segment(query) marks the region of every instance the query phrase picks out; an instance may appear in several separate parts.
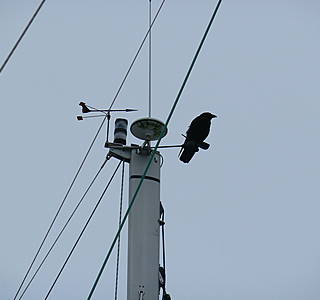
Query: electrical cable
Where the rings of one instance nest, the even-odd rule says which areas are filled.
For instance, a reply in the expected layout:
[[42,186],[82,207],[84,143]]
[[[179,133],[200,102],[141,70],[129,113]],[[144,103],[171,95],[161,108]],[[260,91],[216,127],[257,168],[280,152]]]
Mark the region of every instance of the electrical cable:
[[55,215],[43,239],[41,242],[39,247],[25,275],[14,297],[14,300],[16,299],[20,291],[36,260],[48,236],[51,231],[56,220],[62,209],[63,205],[64,205],[69,194],[81,170],[99,134],[105,121],[105,118],[104,118],[98,129],[98,130],[91,143],[79,167],[67,191]]
[[109,187],[119,168],[121,163],[122,163],[122,160],[120,160],[110,179],[107,184],[100,197],[85,224],[76,241],[68,255],[57,275],[54,281],[45,297],[45,300],[48,299],[49,295],[50,295],[56,283],[64,269],[66,265],[74,251],[80,240],[91,220],[105,194]]
[[14,45],[12,49],[9,53],[7,57],[3,63],[0,68],[0,75],[1,73],[10,59],[16,49],[20,43],[22,39],[28,30],[34,20],[39,12],[46,1],[47,0],[42,0],[40,4],[34,13],[21,34],[18,39]]
[[192,70],[195,64],[204,43],[217,13],[222,1],[223,0],[219,0],[217,3],[207,27],[194,56],[178,93],[170,111],[166,121],[159,138],[155,146],[150,155],[150,158],[147,165],[130,202],[122,221],[105,258],[96,278],[88,296],[86,300],[90,300],[94,292],[102,274],[111,254],[117,239],[125,223],[131,209],[133,205],[144,180],[152,162],[155,154],[165,132],[171,119],[175,109],[180,99],[181,95],[190,76]]
[[94,177],[86,190],[74,209],[70,215],[68,219],[56,238],[49,249],[39,265],[35,272],[22,292],[19,298],[19,300],[23,297],[27,290],[38,273],[49,255],[52,251],[56,244],[59,239],[69,223],[74,215],[78,209],[92,186],[99,175],[106,163],[108,158],[106,158],[106,159]]
[[[150,29],[149,33],[149,70],[148,74],[149,84],[149,119],[151,116],[151,100],[152,94],[151,89],[152,77],[152,34],[151,36],[152,30]],[[151,0],[149,0],[149,29],[150,27],[151,28],[152,7],[152,4]]]
[[[117,300],[118,292],[118,284],[119,270],[120,252],[120,236],[119,234],[118,241],[117,252],[116,267],[116,271],[115,290],[115,300]],[[120,198],[120,203],[119,222],[119,226],[121,225],[122,213],[123,196],[124,180],[125,167],[125,163],[123,160],[122,167],[121,185]]]
[[[164,161],[164,159],[161,153],[159,151],[159,153],[161,160],[160,164],[160,168],[162,168]],[[159,147],[158,146],[158,148],[159,148]]]
[[161,217],[162,225],[161,223],[162,239],[162,257],[163,267],[166,272],[166,265],[165,248],[165,234],[164,227],[165,223],[164,221],[165,217],[165,213],[163,209],[162,219]]
[[165,231],[164,227],[165,223],[165,211],[161,202],[160,203],[160,218],[159,222],[161,229],[162,249],[162,261],[163,267],[159,267],[159,272],[162,279],[162,281],[160,281],[160,289],[161,287],[163,291],[163,295],[162,299],[167,299],[164,297],[169,297],[166,295],[168,295],[166,291],[166,283],[167,279],[166,264],[165,244]]

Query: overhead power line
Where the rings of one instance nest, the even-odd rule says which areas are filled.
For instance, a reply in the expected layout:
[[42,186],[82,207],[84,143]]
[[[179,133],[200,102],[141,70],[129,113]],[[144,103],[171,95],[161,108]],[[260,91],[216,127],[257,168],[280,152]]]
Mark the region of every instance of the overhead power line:
[[80,240],[83,235],[93,216],[101,202],[113,179],[115,176],[122,162],[122,160],[120,160],[110,179],[107,184],[100,197],[86,222],[77,239],[67,257],[57,275],[54,281],[45,297],[45,300],[48,299],[49,296],[62,273],[65,267],[73,253]]
[[36,17],[44,4],[46,1],[47,0],[42,0],[40,4],[34,13],[21,34],[11,50],[5,60],[1,66],[0,70],[0,74],[2,72],[8,62],[20,43],[26,33]]
[[131,209],[133,205],[144,180],[152,162],[155,154],[160,143],[174,112],[179,101],[182,93],[189,78],[197,59],[205,41],[213,22],[221,4],[222,0],[219,0],[216,5],[206,29],[195,54],[190,65],[179,91],[173,104],[159,138],[150,156],[148,163],[140,180],[136,190],[130,202],[126,212],[111,245],[100,269],[92,287],[88,296],[87,300],[91,299],[94,292],[103,272],[110,257],[117,240],[124,225]]
[[44,257],[36,270],[26,286],[22,292],[18,300],[22,299],[22,298],[28,289],[38,273],[50,254],[60,238],[62,234],[80,206],[89,191],[99,175],[105,165],[107,161],[106,159],[105,161],[99,169],[89,185],[81,198],[70,215],[64,226],[62,228],[54,241]]
[[[107,114],[103,119],[88,150],[85,155],[63,199],[49,227],[43,239],[40,244],[32,261],[14,297],[14,300],[16,300],[18,295],[20,292],[22,287],[26,280],[26,279],[30,272],[48,236],[51,231],[54,224],[63,207],[70,192],[84,164],[98,136],[107,118]],[[163,0],[155,16],[138,49],[127,71],[116,93],[110,105],[108,110],[112,109],[113,106],[130,73],[145,42],[151,29],[155,22],[162,8],[164,3],[167,0]],[[19,39],[20,41],[24,35],[39,11],[46,0],[41,2],[41,3],[36,12],[33,16],[23,34]],[[1,68],[1,72],[4,67],[8,60],[9,60],[15,49],[13,49],[12,53],[8,56],[7,60]],[[14,48],[18,46],[18,42],[17,42]]]
[[36,253],[25,275],[14,297],[14,300],[16,299],[23,285],[33,266],[47,238],[53,227],[53,226],[57,219],[60,213],[73,186],[91,150],[105,121],[105,118],[100,125],[97,132],[92,141],[80,165],[68,189],[50,225],[43,239],[40,244]]

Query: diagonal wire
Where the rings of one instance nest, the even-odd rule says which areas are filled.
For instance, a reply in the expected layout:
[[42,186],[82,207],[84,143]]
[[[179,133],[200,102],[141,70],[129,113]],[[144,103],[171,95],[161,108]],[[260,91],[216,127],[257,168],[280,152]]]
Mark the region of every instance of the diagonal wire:
[[121,163],[123,163],[121,159],[117,166],[112,175],[105,188],[95,206],[85,224],[77,239],[67,257],[62,266],[60,270],[44,299],[47,300],[52,291],[56,283],[64,269],[66,265],[74,251],[80,240],[91,220],[98,207],[102,200],[106,192],[109,187],[119,168]]
[[[94,138],[77,172],[72,181],[70,186],[51,223],[32,261],[15,295],[14,300],[16,299],[23,285],[33,266],[47,238],[61,210],[81,170],[93,146],[93,145],[97,138],[107,118],[107,116],[105,116],[102,121]],[[117,91],[109,108],[110,109],[112,108],[126,80],[140,52],[147,38],[150,31],[160,12],[165,0],[163,0],[150,26],[150,27],[140,45],[134,57],[132,62],[129,67]],[[41,2],[41,6],[44,4],[45,0]],[[38,11],[41,7],[39,6]],[[2,70],[4,66],[0,69]]]
[[[117,252],[116,268],[116,272],[115,291],[115,300],[117,300],[118,292],[118,284],[119,270],[120,252],[120,235],[119,235],[118,239]],[[123,160],[122,167],[122,172],[121,183],[120,202],[119,222],[119,226],[121,225],[122,213],[123,194],[124,182],[125,164],[125,163]]]
[[17,291],[14,297],[14,300],[16,299],[32,268],[44,244],[48,236],[51,231],[54,224],[64,204],[81,170],[98,136],[99,132],[100,132],[105,121],[105,118],[100,125],[97,132],[88,149],[76,173],[64,197],[52,221],[34,257]]
[[106,159],[96,174],[87,188],[83,195],[74,209],[63,227],[49,249],[44,257],[36,270],[26,286],[22,292],[18,300],[22,299],[27,290],[38,273],[49,255],[55,246],[64,231],[74,215],[80,206],[84,199],[87,194],[97,178],[105,165],[107,161],[107,159]]
[[0,73],[2,72],[8,62],[18,46],[26,33],[34,20],[42,7],[46,1],[47,0],[42,0],[40,4],[34,13],[21,34],[18,39],[14,45],[12,49],[9,53],[7,57],[3,63],[0,68]]
[[223,0],[219,0],[217,3],[207,27],[194,56],[179,91],[173,104],[161,133],[159,138],[155,146],[150,155],[150,158],[143,174],[140,180],[136,190],[130,202],[122,221],[105,258],[87,298],[87,300],[90,300],[93,294],[102,274],[111,254],[120,233],[125,223],[129,213],[136,199],[138,193],[141,187],[147,173],[149,169],[154,156],[165,132],[174,112],[175,109],[180,99],[182,93],[189,78],[200,52],[208,34],[222,1]]

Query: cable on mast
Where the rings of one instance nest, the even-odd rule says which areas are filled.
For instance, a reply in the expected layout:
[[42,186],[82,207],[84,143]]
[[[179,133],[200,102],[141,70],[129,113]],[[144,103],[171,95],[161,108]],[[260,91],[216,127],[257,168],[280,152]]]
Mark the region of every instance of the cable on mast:
[[46,1],[47,0],[42,0],[40,4],[34,13],[21,34],[18,39],[14,45],[12,49],[9,53],[7,57],[3,63],[0,68],[0,75],[3,70],[8,62],[15,51],[26,33],[36,17],[39,12]]
[[205,41],[211,27],[216,15],[221,4],[222,0],[219,0],[215,8],[202,38],[195,54],[190,65],[186,75],[179,90],[168,116],[159,138],[155,146],[150,155],[150,159],[140,180],[136,190],[130,202],[122,221],[110,247],[96,278],[88,296],[87,300],[91,299],[94,292],[103,272],[106,265],[111,255],[113,249],[120,233],[125,223],[131,209],[148,171],[153,160],[158,147],[166,130],[174,112],[179,101],[183,91],[192,71],[197,59]]
[[[117,252],[116,267],[116,271],[115,290],[115,300],[117,300],[118,294],[118,284],[119,270],[120,252],[120,236],[119,234],[118,241]],[[125,163],[123,160],[122,165],[122,171],[121,182],[120,201],[119,223],[119,227],[121,225],[122,213],[123,194],[124,180],[125,167]]]
[[44,299],[48,299],[49,295],[50,295],[55,285],[63,271],[66,265],[74,251],[84,233],[92,218],[97,209],[101,202],[112,181],[116,174],[119,168],[122,161],[120,160],[110,179],[107,184],[100,197],[91,213],[84,226],[76,241],[63,264],[60,270]]
[[160,292],[160,288],[162,288],[163,292],[162,300],[167,300],[171,299],[170,295],[167,293],[166,288],[166,264],[165,245],[165,232],[164,228],[165,222],[165,211],[161,202],[160,203],[160,215],[159,224],[161,228],[162,250],[162,261],[163,267],[159,266],[159,294]]
[[84,199],[87,194],[105,165],[108,159],[108,156],[96,174],[87,188],[83,195],[74,209],[63,227],[49,249],[44,257],[36,270],[26,286],[22,292],[19,298],[19,300],[23,297],[26,292],[34,279],[38,273],[55,246],[64,231],[74,215],[80,206]]
[[165,212],[162,204],[160,201],[160,218],[159,223],[161,227],[162,235],[162,256],[163,268],[166,269],[165,251],[165,236],[164,232],[165,218]]
[[152,79],[152,42],[152,37],[151,32],[152,34],[151,25],[152,8],[152,4],[151,0],[149,0],[149,29],[150,27],[149,34],[149,119],[151,116],[151,103],[152,93],[151,89]]

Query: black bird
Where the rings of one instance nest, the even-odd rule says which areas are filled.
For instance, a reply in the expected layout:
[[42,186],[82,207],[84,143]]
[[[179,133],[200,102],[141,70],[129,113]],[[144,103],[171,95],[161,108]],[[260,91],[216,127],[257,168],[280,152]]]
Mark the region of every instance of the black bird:
[[186,138],[184,143],[179,154],[181,162],[187,163],[191,160],[195,153],[199,151],[199,147],[205,150],[209,148],[210,145],[204,142],[210,131],[211,119],[218,117],[210,112],[205,112],[195,118],[191,123],[186,133]]

